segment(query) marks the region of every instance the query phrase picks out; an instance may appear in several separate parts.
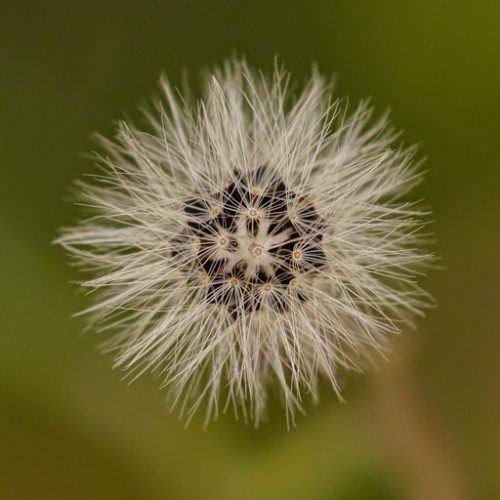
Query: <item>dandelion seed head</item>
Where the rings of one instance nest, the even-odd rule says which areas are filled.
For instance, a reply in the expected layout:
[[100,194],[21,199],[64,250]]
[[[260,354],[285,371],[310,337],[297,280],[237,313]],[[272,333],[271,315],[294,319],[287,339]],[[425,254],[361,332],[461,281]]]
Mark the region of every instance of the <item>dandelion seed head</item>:
[[254,70],[243,61],[233,59],[206,79],[203,96],[198,102],[178,96],[165,78],[161,82],[161,96],[145,114],[148,124],[145,131],[122,121],[113,140],[99,138],[103,152],[96,156],[103,173],[80,185],[78,198],[92,213],[73,227],[64,230],[58,241],[92,277],[81,284],[95,293],[94,303],[85,311],[95,328],[111,332],[105,346],[116,354],[116,364],[135,377],[146,371],[156,371],[163,379],[173,403],[189,418],[203,405],[209,420],[228,408],[257,423],[264,417],[270,385],[279,387],[288,419],[292,422],[306,394],[317,400],[319,378],[327,379],[339,396],[338,369],[361,369],[374,352],[385,352],[389,335],[398,333],[428,306],[430,298],[416,280],[432,257],[425,250],[421,208],[404,197],[422,179],[412,148],[394,146],[397,136],[385,116],[373,120],[371,107],[364,101],[349,115],[344,101],[332,97],[332,85],[315,71],[299,93],[290,91],[290,75],[278,66],[270,77]]

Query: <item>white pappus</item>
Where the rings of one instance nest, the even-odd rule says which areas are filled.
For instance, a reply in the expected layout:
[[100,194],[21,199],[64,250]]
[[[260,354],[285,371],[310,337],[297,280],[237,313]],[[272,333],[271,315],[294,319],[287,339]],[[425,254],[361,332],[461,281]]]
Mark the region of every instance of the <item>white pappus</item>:
[[88,208],[89,215],[74,226],[63,230],[58,241],[91,277],[81,285],[95,294],[93,305],[87,309],[93,327],[111,332],[105,346],[116,353],[116,363],[134,377],[150,369],[161,376],[173,401],[188,418],[203,404],[208,420],[230,407],[257,424],[265,414],[267,396],[272,386],[277,387],[291,422],[306,394],[317,400],[319,378],[326,378],[339,396],[338,369],[361,369],[374,351],[385,352],[388,335],[398,333],[431,301],[416,279],[432,258],[424,248],[423,211],[404,197],[423,177],[414,158],[415,148],[392,147],[397,137],[385,116],[372,121],[372,108],[364,101],[350,114],[345,101],[332,98],[332,85],[315,70],[302,88],[292,87],[289,73],[277,66],[272,76],[253,70],[243,60],[232,59],[206,77],[201,99],[179,95],[164,78],[160,83],[161,95],[145,113],[147,124],[144,130],[122,121],[113,140],[99,139],[103,152],[95,156],[102,172],[78,187],[79,202]]

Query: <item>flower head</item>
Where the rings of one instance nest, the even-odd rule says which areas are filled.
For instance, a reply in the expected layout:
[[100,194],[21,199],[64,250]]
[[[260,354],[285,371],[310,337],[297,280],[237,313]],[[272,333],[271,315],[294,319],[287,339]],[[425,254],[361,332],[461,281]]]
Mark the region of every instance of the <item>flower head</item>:
[[290,92],[289,75],[278,67],[270,78],[249,68],[245,62],[232,60],[208,77],[201,100],[178,97],[166,79],[161,82],[162,96],[146,114],[146,131],[122,122],[113,141],[100,139],[105,153],[97,157],[103,173],[80,187],[79,200],[92,211],[89,217],[64,232],[58,241],[94,276],[81,284],[96,293],[94,304],[87,310],[100,328],[114,331],[106,346],[116,351],[116,364],[137,375],[149,369],[160,373],[173,398],[188,415],[205,403],[209,419],[229,405],[257,423],[264,413],[269,385],[278,385],[289,417],[300,407],[304,393],[317,398],[319,377],[328,379],[338,394],[337,369],[360,368],[373,351],[384,351],[388,334],[399,332],[429,301],[414,278],[430,256],[421,249],[421,211],[402,197],[422,178],[413,159],[414,148],[392,148],[396,135],[384,117],[372,122],[372,109],[363,101],[350,116],[343,101],[331,98],[331,85],[315,71],[300,93]]

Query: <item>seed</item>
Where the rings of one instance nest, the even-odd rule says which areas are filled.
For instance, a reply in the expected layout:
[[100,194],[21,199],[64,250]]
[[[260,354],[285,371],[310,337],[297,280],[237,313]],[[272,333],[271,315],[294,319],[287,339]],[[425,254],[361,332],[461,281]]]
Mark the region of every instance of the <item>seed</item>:
[[262,246],[258,245],[256,245],[253,251],[254,255],[259,256],[261,256],[262,255],[264,250]]
[[258,216],[258,212],[256,208],[253,207],[249,209],[247,213],[248,213],[248,216],[252,218],[256,218]]

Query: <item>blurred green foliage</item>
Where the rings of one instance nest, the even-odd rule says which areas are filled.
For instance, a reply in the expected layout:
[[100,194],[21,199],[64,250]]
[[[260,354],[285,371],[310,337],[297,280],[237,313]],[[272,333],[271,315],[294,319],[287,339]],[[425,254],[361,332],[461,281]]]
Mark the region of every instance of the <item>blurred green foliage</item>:
[[85,303],[69,282],[76,279],[59,249],[50,245],[57,227],[74,221],[77,209],[63,200],[72,181],[93,168],[79,153],[92,150],[91,132],[112,133],[114,121],[153,93],[161,70],[180,83],[183,68],[191,74],[236,52],[246,54],[251,64],[270,69],[277,54],[298,77],[305,76],[315,60],[323,72],[337,74],[339,95],[349,95],[353,102],[369,95],[380,112],[390,106],[395,124],[405,129],[404,141],[422,143],[421,154],[427,157],[428,180],[418,191],[434,209],[437,250],[448,269],[426,279],[439,304],[410,336],[419,345],[408,369],[437,414],[464,479],[478,498],[500,498],[500,400],[498,362],[499,342],[499,233],[500,5],[498,1],[423,0],[263,1],[57,1],[1,1],[0,18],[0,499],[295,499],[328,500],[432,498],[415,492],[411,481],[380,439],[369,402],[374,390],[369,377],[346,377],[347,406],[339,403],[326,390],[320,406],[308,409],[308,417],[299,419],[299,428],[287,433],[279,408],[271,412],[270,422],[257,432],[226,416],[203,432],[198,420],[187,429],[166,411],[155,379],[148,377],[128,387],[111,367],[111,359],[97,354],[95,334],[79,336],[83,323],[69,317]]

